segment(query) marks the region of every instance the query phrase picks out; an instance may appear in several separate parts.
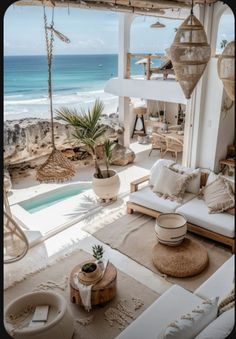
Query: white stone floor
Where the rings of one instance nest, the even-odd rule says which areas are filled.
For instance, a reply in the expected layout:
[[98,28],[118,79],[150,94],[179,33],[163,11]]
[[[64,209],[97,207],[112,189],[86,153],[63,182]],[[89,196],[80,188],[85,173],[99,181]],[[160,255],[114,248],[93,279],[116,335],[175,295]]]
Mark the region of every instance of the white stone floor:
[[[25,257],[21,260],[15,263],[4,265],[4,282],[5,288],[12,284],[16,280],[20,280],[26,275],[41,268],[54,261],[57,257],[61,257],[62,254],[74,249],[81,249],[91,253],[92,245],[101,243],[106,251],[104,256],[110,260],[119,270],[123,271],[151,289],[161,294],[172,285],[161,277],[117,251],[102,243],[88,233],[81,229],[82,221],[71,226],[49,238],[43,242],[31,248]],[[131,148],[135,151],[136,155],[135,162],[125,167],[114,167],[119,173],[121,183],[120,196],[116,203],[107,206],[102,208],[103,215],[116,212],[123,207],[128,198],[130,182],[144,175],[148,174],[152,165],[159,157],[159,151],[153,151],[150,157],[148,156],[151,145],[141,145],[137,143],[132,143]],[[13,185],[13,193],[9,198],[10,204],[32,197],[36,194],[48,191],[63,184],[38,184],[33,177],[28,177]],[[93,167],[88,167],[80,169],[72,181],[89,181],[93,172]]]

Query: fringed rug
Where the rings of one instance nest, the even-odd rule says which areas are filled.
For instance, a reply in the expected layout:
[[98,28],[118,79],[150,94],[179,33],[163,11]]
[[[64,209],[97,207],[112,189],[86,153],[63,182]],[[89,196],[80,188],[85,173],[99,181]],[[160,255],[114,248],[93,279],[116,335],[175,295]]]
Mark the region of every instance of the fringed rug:
[[137,213],[124,216],[111,224],[101,228],[94,233],[92,228],[86,227],[86,231],[94,235],[93,236],[129,257],[138,263],[146,267],[156,273],[162,276],[172,283],[177,284],[193,292],[197,288],[215,272],[228,258],[232,255],[229,248],[210,240],[193,234],[188,232],[187,237],[198,241],[207,248],[209,259],[209,264],[206,269],[196,276],[185,278],[175,278],[164,275],[156,269],[152,261],[152,249],[157,241],[154,230],[155,222],[154,218]]
[[69,275],[74,266],[83,261],[91,258],[91,255],[83,251],[79,250],[71,255],[37,273],[27,276],[26,279],[7,289],[4,294],[4,304],[5,306],[12,300],[23,294],[33,291],[44,290],[51,290],[63,295],[67,301],[68,306],[72,312],[75,322],[75,331],[73,339],[113,339],[139,315],[159,297],[159,295],[129,276],[118,270],[117,281],[117,294],[115,298],[104,306],[100,307],[94,307],[90,312],[86,312],[82,307],[70,302]]

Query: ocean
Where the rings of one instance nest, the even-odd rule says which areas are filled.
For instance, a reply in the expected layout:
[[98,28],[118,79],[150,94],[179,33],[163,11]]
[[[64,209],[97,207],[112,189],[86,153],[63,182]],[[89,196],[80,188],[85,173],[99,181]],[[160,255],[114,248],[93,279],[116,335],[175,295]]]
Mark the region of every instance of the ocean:
[[[53,58],[52,77],[53,93],[53,105],[54,109],[64,106],[74,108],[87,108],[91,106],[98,97],[105,103],[104,113],[111,113],[116,112],[118,105],[118,97],[104,92],[104,85],[111,77],[117,77],[118,69],[118,55],[55,55]],[[4,56],[4,120],[20,119],[30,117],[49,118],[49,104],[47,96],[47,61],[46,56]],[[132,74],[136,75],[143,74],[143,65],[135,65],[136,60],[132,60]]]

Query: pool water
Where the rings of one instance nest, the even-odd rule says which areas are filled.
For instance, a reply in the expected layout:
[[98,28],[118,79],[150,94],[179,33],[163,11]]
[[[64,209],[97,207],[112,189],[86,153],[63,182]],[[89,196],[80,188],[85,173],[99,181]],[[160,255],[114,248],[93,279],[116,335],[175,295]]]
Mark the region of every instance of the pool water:
[[26,201],[20,203],[18,204],[28,212],[32,214],[46,208],[66,199],[80,194],[86,190],[86,188],[82,188],[77,186],[75,187],[67,187],[59,190],[55,190],[44,194],[39,197],[36,197]]

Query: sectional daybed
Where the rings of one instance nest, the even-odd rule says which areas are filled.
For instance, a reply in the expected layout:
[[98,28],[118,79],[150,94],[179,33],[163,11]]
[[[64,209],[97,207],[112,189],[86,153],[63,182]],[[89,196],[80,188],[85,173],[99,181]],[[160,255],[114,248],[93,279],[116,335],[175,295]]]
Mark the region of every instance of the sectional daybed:
[[[160,339],[166,327],[184,314],[190,314],[193,309],[202,304],[203,300],[219,297],[219,301],[225,298],[232,288],[234,284],[234,255],[232,255],[215,273],[196,290],[192,293],[177,285],[174,285],[165,292],[119,335],[116,339]],[[204,317],[206,326],[202,326],[191,320],[189,320],[192,326],[188,329],[192,331],[192,335],[188,333],[184,337],[179,334],[172,337],[184,339],[191,337],[197,339],[225,339],[233,330],[235,321],[234,316],[235,309],[233,306],[217,317],[215,315],[211,321],[207,321],[206,316]]]
[[[161,213],[170,213],[174,212],[182,214],[185,216],[188,222],[188,231],[190,231],[230,246],[234,252],[235,245],[234,215],[226,212],[220,213],[210,214],[204,200],[199,198],[199,192],[200,188],[216,179],[217,175],[212,172],[210,174],[205,171],[198,169],[199,173],[199,181],[195,182],[195,186],[185,192],[183,199],[181,203],[160,197],[152,191],[155,178],[161,166],[169,166],[175,163],[171,160],[159,159],[153,166],[150,171],[150,175],[147,175],[131,183],[131,191],[127,205],[127,212],[131,214],[136,211],[155,217],[156,217]],[[232,178],[226,177],[229,181],[234,193],[234,182]],[[183,169],[188,172],[197,171],[177,165],[178,167]]]

